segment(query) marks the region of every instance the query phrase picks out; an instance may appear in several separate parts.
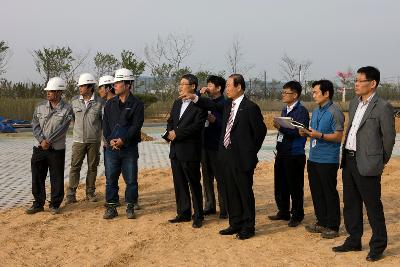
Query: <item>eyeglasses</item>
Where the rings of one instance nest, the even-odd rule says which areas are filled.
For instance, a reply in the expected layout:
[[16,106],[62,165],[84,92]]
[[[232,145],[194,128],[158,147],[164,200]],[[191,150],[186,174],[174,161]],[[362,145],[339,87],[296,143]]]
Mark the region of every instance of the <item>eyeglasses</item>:
[[190,85],[192,84],[186,83],[179,83],[179,86],[183,86]]
[[287,95],[296,94],[293,92],[288,92],[282,91],[281,94],[283,95]]
[[364,82],[368,82],[372,81],[367,79],[365,80],[354,80],[354,83],[360,83]]

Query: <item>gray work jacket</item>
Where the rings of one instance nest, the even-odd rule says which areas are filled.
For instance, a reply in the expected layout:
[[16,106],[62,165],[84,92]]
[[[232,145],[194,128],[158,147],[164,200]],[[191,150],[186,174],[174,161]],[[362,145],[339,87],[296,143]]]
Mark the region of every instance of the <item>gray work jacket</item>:
[[83,99],[79,97],[75,97],[72,101],[72,105],[74,116],[73,141],[81,143],[97,143],[101,141],[102,131],[102,113],[104,102],[104,100],[94,95],[86,107]]
[[40,102],[35,109],[32,120],[33,134],[36,139],[39,143],[46,139],[50,143],[50,147],[56,150],[66,149],[65,148],[66,135],[68,128],[73,116],[72,109],[71,105],[65,102],[62,98],[56,107],[52,108],[49,101]]

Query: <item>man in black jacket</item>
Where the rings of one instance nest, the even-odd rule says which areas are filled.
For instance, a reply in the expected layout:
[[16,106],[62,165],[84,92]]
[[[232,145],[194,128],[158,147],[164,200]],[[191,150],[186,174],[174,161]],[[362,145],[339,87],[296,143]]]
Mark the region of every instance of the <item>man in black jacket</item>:
[[[303,206],[304,198],[304,169],[306,161],[305,150],[306,137],[300,136],[297,128],[293,129],[282,127],[274,120],[274,126],[278,131],[276,148],[277,152],[274,165],[274,187],[275,199],[279,213],[267,217],[271,220],[289,220],[288,227],[295,227],[300,224],[304,217],[304,210]],[[302,88],[301,84],[296,81],[289,81],[283,86],[282,95],[282,100],[286,105],[282,111],[281,117],[289,117],[307,127],[309,126],[309,114],[307,109],[301,104],[299,99],[301,94]],[[292,201],[292,206],[290,211],[290,198]]]
[[[214,189],[214,178],[217,182],[218,200],[220,213],[219,218],[224,219],[228,218],[226,204],[226,190],[222,178],[217,172],[217,168],[220,163],[217,159],[219,144],[222,128],[222,113],[215,111],[208,111],[208,115],[204,130],[202,143],[203,147],[202,152],[202,159],[201,161],[204,193],[204,215],[215,214],[216,212],[216,203]],[[226,101],[223,94],[226,83],[225,79],[218,76],[212,75],[207,78],[207,87],[202,88],[200,91],[201,94],[207,93],[211,100],[216,103],[224,104]]]
[[[190,188],[194,212],[193,217],[193,228],[201,228],[203,219],[203,201],[200,170],[201,150],[201,135],[207,115],[207,112],[194,105],[190,100],[185,100],[177,99],[174,103],[168,120],[167,129],[167,138],[170,142],[170,156],[171,162],[177,209],[177,216],[169,221],[171,223],[177,223],[191,221],[191,204],[189,188]],[[187,74],[182,77],[179,86],[179,93],[194,93],[198,85],[198,81],[197,77],[191,74]]]
[[121,171],[126,184],[125,196],[126,210],[128,219],[135,219],[134,208],[134,204],[138,198],[138,185],[137,181],[138,171],[138,144],[141,140],[141,129],[144,119],[144,106],[142,102],[130,93],[133,84],[134,78],[132,71],[123,68],[116,71],[114,81],[115,92],[117,96],[107,101],[104,109],[103,126],[103,134],[107,144],[105,155],[106,195],[106,204],[107,208],[103,218],[106,219],[112,219],[118,215],[116,208],[119,204],[118,185],[118,181]]
[[243,76],[239,74],[232,74],[228,79],[226,85],[227,96],[229,99],[226,104],[218,104],[206,98],[200,98],[194,94],[181,92],[180,97],[183,99],[191,99],[196,105],[206,110],[218,110],[223,112],[222,126],[222,130],[219,147],[219,161],[222,162],[220,170],[223,179],[226,184],[227,196],[227,203],[229,218],[229,227],[220,231],[220,235],[228,235],[237,234],[236,237],[242,240],[250,238],[255,235],[255,201],[252,187],[254,170],[258,162],[257,154],[261,147],[267,131],[260,108],[255,103],[244,97],[245,83]]

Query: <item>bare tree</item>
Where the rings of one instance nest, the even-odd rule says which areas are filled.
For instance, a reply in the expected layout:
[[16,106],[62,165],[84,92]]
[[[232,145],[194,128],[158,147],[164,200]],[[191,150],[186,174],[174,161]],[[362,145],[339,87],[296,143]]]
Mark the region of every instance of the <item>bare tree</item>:
[[7,43],[3,40],[4,41],[0,41],[0,75],[4,74],[6,71],[6,67],[8,63],[8,61],[11,56],[10,49]]
[[300,82],[300,83],[304,83],[305,82],[309,71],[310,65],[311,67],[312,62],[308,60],[307,61],[299,62],[285,54],[281,59],[282,63],[280,65],[282,73],[284,77],[284,79],[289,80],[296,80]]
[[184,60],[191,54],[191,49],[193,45],[193,40],[191,36],[186,34],[170,34],[164,39],[158,35],[157,42],[153,46],[146,45],[145,50],[145,57],[148,65],[155,80],[154,85],[156,93],[160,93],[164,96],[170,96],[175,92],[178,79],[180,78],[180,74],[189,72],[191,70],[183,65]]
[[251,69],[255,66],[254,65],[250,65],[246,63],[243,56],[244,56],[243,49],[241,45],[240,40],[236,37],[235,37],[232,43],[232,45],[226,56],[229,69],[230,73],[238,73],[245,74]]
[[193,44],[193,39],[191,35],[185,34],[169,34],[166,39],[166,46],[164,50],[164,55],[168,62],[174,67],[175,71],[181,70],[181,65],[185,58],[186,58],[190,55]]
[[241,51],[241,48],[240,43],[238,39],[234,39],[231,49],[228,51],[227,55],[228,63],[231,73],[238,73],[238,66],[241,60],[243,55]]

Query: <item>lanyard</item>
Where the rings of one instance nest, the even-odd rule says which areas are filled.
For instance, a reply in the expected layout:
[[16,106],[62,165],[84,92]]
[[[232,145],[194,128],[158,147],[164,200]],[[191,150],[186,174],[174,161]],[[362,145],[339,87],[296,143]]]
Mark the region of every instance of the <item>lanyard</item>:
[[322,119],[324,116],[326,112],[332,104],[332,101],[329,105],[328,103],[323,113],[321,114],[323,115],[320,115],[320,111],[318,111],[317,119],[316,130],[319,130],[319,124]]

